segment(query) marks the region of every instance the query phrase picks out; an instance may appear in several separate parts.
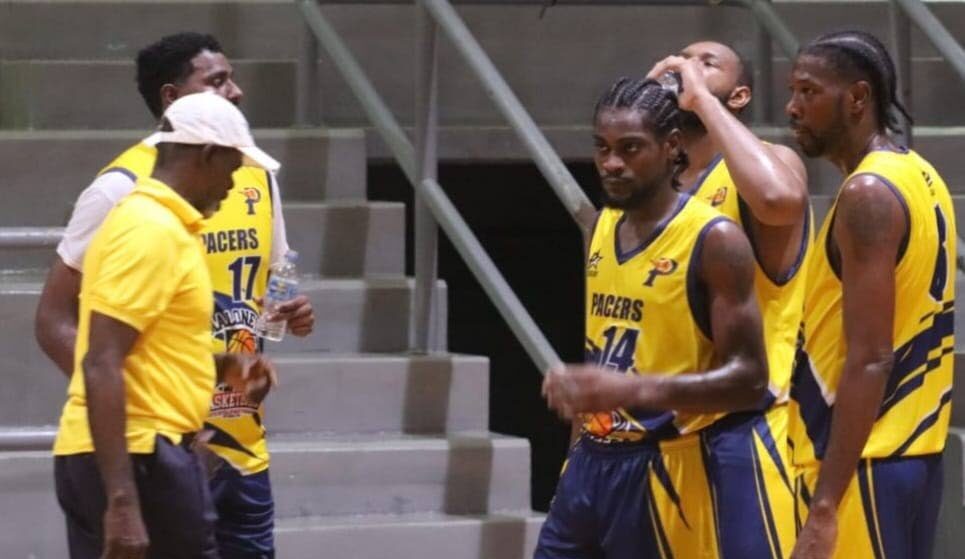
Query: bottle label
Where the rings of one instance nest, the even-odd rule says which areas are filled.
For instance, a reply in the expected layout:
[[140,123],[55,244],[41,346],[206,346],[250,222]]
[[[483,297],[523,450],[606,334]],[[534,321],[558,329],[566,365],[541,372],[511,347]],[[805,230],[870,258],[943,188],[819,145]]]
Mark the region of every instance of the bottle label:
[[286,301],[294,298],[297,294],[297,282],[276,277],[273,277],[268,284],[266,299],[277,301]]

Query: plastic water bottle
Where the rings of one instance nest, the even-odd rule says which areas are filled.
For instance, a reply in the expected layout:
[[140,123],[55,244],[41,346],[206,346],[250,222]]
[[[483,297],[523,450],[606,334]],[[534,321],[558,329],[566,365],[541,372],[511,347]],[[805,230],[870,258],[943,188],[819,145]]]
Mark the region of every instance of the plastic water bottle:
[[281,304],[296,297],[298,292],[298,278],[296,270],[296,264],[298,256],[296,251],[290,250],[285,255],[283,261],[273,265],[264,300],[264,308],[262,313],[258,318],[254,326],[255,333],[265,339],[273,341],[282,341],[286,328],[286,322],[282,320],[276,321],[268,321],[266,316],[276,311]]
[[666,90],[671,92],[678,97],[683,88],[682,85],[682,79],[679,73],[675,72],[666,72],[658,77],[656,81]]

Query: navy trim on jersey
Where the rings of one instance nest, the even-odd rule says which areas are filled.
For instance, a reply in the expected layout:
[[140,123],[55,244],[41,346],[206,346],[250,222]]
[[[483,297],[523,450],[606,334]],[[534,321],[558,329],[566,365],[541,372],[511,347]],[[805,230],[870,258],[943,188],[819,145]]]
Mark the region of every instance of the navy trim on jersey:
[[687,297],[692,316],[698,327],[708,339],[713,340],[712,336],[708,304],[707,299],[706,287],[699,279],[698,274],[704,241],[706,236],[712,227],[721,222],[731,221],[722,215],[709,221],[699,233],[692,252],[686,278],[687,288]]
[[803,264],[807,252],[812,218],[810,202],[804,207],[804,224],[799,249],[795,260],[790,268],[783,274],[775,278],[768,273],[760,258],[756,241],[752,228],[748,226],[753,215],[743,198],[737,193],[737,199],[739,212],[742,223],[742,228],[751,245],[755,260],[767,279],[779,287],[786,285],[796,274]]
[[133,172],[126,168],[122,167],[112,167],[105,170],[98,176],[102,176],[114,172],[120,173],[124,175],[134,182],[137,182],[138,178]]
[[680,195],[676,203],[676,206],[671,213],[660,222],[650,234],[641,244],[625,253],[622,253],[619,242],[619,229],[626,219],[626,213],[624,212],[619,219],[614,230],[614,248],[618,264],[622,265],[647,248],[658,238],[672,221],[684,208],[691,198],[689,195]]
[[711,161],[698,176],[695,182],[685,193],[693,195],[698,191],[711,173],[723,159],[723,153],[718,153],[713,157]]
[[[854,175],[852,178],[859,176],[866,175],[874,177],[884,183],[898,200],[901,205],[905,215],[906,232],[901,241],[896,261],[896,267],[900,264],[906,252],[911,233],[911,226],[910,211],[904,197],[894,184],[882,176],[875,173],[868,172]],[[829,226],[825,246],[826,255],[832,271],[839,281],[841,280],[840,261],[840,255],[837,262],[832,257],[833,230],[838,202],[836,198],[832,214],[827,218],[831,220]]]

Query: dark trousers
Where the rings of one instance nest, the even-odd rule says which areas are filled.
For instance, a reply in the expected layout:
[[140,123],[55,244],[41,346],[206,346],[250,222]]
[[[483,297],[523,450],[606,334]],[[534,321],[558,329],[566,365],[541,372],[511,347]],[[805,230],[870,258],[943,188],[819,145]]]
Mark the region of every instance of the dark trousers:
[[[215,514],[205,474],[195,454],[184,446],[176,445],[158,435],[154,453],[131,455],[142,515],[150,542],[147,557],[153,559],[217,559],[218,555],[214,535]],[[93,452],[55,458],[55,478],[57,497],[66,517],[70,559],[100,559],[104,546],[103,517],[106,510],[106,495]]]

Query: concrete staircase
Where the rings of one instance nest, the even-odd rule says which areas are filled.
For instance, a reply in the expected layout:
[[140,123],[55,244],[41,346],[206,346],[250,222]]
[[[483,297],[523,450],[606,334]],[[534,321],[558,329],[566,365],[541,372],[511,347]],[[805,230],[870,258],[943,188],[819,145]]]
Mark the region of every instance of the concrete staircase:
[[[303,289],[312,299],[318,321],[315,333],[305,340],[290,338],[269,348],[280,369],[282,385],[267,402],[280,557],[299,557],[356,557],[423,556],[447,547],[446,557],[525,557],[531,550],[542,518],[530,512],[530,454],[528,441],[488,433],[488,359],[443,353],[420,356],[406,354],[412,329],[413,283],[404,276],[404,206],[365,200],[365,145],[357,129],[256,130],[258,141],[285,164],[282,185],[290,244],[302,253]],[[11,387],[0,395],[0,492],[3,496],[0,556],[7,558],[58,558],[66,556],[63,522],[52,491],[52,460],[47,449],[64,400],[65,380],[37,349],[32,336],[33,313],[52,249],[4,253],[0,287],[0,366]],[[127,131],[51,132],[0,132],[0,160],[16,170],[7,183],[17,193],[1,218],[4,225],[61,225],[73,199],[100,165],[141,134]],[[25,154],[58,153],[40,166]],[[446,301],[444,283],[437,286],[441,301]],[[436,319],[446,325],[445,304]],[[436,344],[445,348],[444,328]]]
[[[291,129],[293,52],[266,52],[279,61],[233,59],[248,97],[243,106],[255,125],[258,143],[284,163],[281,181],[290,244],[301,252],[302,290],[311,297],[319,323],[309,339],[289,339],[268,349],[278,364],[282,385],[266,402],[280,558],[342,557],[363,558],[443,556],[449,558],[520,558],[530,556],[542,517],[530,511],[530,447],[526,440],[489,433],[489,375],[487,358],[441,352],[420,356],[406,353],[412,334],[413,282],[405,276],[405,209],[402,204],[366,200],[366,135],[359,127]],[[0,158],[8,202],[0,212],[0,227],[62,226],[78,193],[110,158],[142,136],[151,124],[131,80],[130,49],[190,21],[233,42],[227,24],[263,30],[281,12],[283,24],[249,46],[274,45],[295,30],[289,2],[206,2],[177,5],[12,2],[3,5],[0,57]],[[66,558],[64,524],[53,493],[52,461],[48,449],[63,402],[66,383],[33,342],[33,313],[53,249],[0,249],[0,369],[10,384],[0,395],[0,558]],[[73,42],[78,28],[109,35],[122,26],[115,17],[104,24],[105,8],[120,10],[120,17],[148,21],[155,12],[166,27],[143,26],[132,36],[130,47],[103,61]],[[443,325],[435,345],[446,348],[446,290],[442,281],[437,287],[441,307],[435,323]],[[6,34],[16,28],[57,24],[30,39],[30,47]],[[82,83],[99,84],[81,99],[73,96]],[[199,23],[198,10],[212,14],[207,26]],[[248,14],[231,24],[231,13]]]
[[[329,128],[293,128],[296,60],[305,31],[290,0],[208,0],[151,2],[144,0],[10,0],[0,4],[0,169],[4,170],[5,203],[0,206],[0,227],[63,225],[77,194],[112,156],[142,136],[153,124],[133,85],[133,55],[146,41],[187,28],[210,32],[220,38],[246,94],[243,106],[263,147],[283,162],[282,188],[290,243],[302,253],[303,290],[312,297],[319,322],[309,340],[288,340],[270,349],[281,369],[282,385],[270,398],[267,411],[278,509],[277,537],[280,557],[393,558],[423,557],[516,559],[529,556],[542,518],[529,510],[530,456],[526,441],[488,433],[489,365],[485,358],[442,353],[422,357],[405,354],[412,334],[413,283],[404,274],[405,209],[400,204],[366,201],[366,161],[388,159],[388,150],[369,129],[360,108],[324,53],[318,62],[319,101],[312,117]],[[753,22],[749,14],[737,8],[558,5],[539,18],[539,3],[467,4],[458,10],[561,155],[570,162],[588,160],[590,107],[615,76],[640,74],[657,59],[691,41],[714,36],[752,53]],[[63,521],[54,498],[48,442],[63,402],[65,382],[32,341],[33,313],[52,250],[0,250],[0,371],[6,381],[0,400],[0,558],[65,558]],[[402,123],[413,122],[414,22],[412,6],[391,2],[332,3],[323,7]],[[965,88],[917,29],[912,35],[917,148],[936,165],[954,191],[959,223],[965,223],[965,107],[960,100]],[[474,78],[443,39],[440,57],[441,157],[449,161],[521,161],[527,156]],[[775,6],[801,41],[838,27],[858,26],[888,37],[887,1],[776,0]],[[946,465],[946,490],[937,557],[957,557],[963,547],[965,401],[958,390]],[[822,216],[841,177],[825,162],[808,162],[816,213]],[[928,3],[956,38],[965,36],[965,2],[945,1]],[[774,121],[781,124],[788,62],[775,46]],[[788,143],[782,129],[760,128],[763,137]],[[446,325],[444,304],[436,323]],[[446,348],[444,327],[436,344]]]

